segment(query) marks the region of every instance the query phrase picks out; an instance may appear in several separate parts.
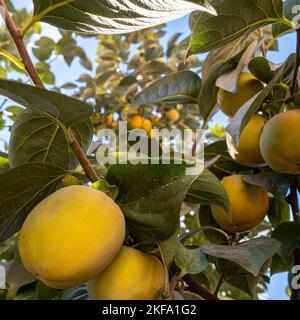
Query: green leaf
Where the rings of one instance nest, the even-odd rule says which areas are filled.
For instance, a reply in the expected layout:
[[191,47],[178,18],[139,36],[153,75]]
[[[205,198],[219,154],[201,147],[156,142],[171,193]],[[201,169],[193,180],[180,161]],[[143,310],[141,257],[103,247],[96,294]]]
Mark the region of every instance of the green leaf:
[[51,66],[46,62],[42,61],[36,64],[36,69],[42,80],[45,84],[55,85],[55,75],[52,73],[51,68]]
[[295,249],[300,248],[300,223],[292,222],[284,222],[277,226],[277,227],[272,234],[272,237],[277,240],[281,242],[281,247],[279,253],[279,254],[283,260],[287,260],[292,254]]
[[61,126],[65,125],[67,128],[89,118],[92,114],[92,108],[87,104],[77,99],[55,92],[25,84],[15,81],[0,79],[0,94],[13,101],[30,109],[38,110]]
[[198,274],[205,270],[208,266],[209,263],[207,258],[204,252],[199,248],[193,249],[189,249],[180,244],[176,252],[175,259],[176,264],[180,269],[183,274]]
[[[299,5],[299,0],[285,0],[283,4],[283,13],[286,18],[291,21],[297,16],[295,15],[299,15],[299,8],[298,11],[296,5]],[[274,37],[278,37],[286,33],[293,31],[295,29],[290,26],[286,24],[274,24],[272,27],[272,32]],[[296,10],[293,9],[295,8]]]
[[173,233],[169,238],[159,243],[160,250],[165,267],[166,271],[168,268],[172,261],[174,257],[178,247],[180,245],[180,241],[178,236],[180,231],[179,225]]
[[276,197],[279,198],[284,199],[292,183],[292,179],[294,178],[289,175],[282,174],[274,172],[263,172],[265,173],[261,173],[252,175],[244,175],[243,178],[244,181],[250,184],[261,186],[265,187],[268,191]]
[[215,158],[215,157],[219,156],[219,160],[211,166],[210,171],[211,171],[221,180],[224,176],[224,172],[228,172],[237,173],[244,172],[248,170],[248,168],[244,166],[242,166],[238,164],[231,158],[229,154],[227,145],[225,140],[221,140],[210,144],[205,147],[205,160],[208,161]]
[[36,58],[40,60],[41,61],[45,61],[51,57],[52,53],[55,48],[55,43],[51,38],[47,37],[40,37],[35,43],[34,48],[33,46],[32,51]]
[[205,244],[200,247],[205,253],[211,256],[228,260],[233,262],[237,264],[249,272],[254,276],[258,276],[260,270],[264,263],[270,258],[278,251],[280,247],[280,243],[273,239],[265,237],[259,238],[242,243],[236,246],[227,246],[215,244]]
[[197,74],[191,71],[182,71],[167,76],[160,79],[151,84],[142,91],[134,100],[134,104],[140,105],[152,103],[153,104],[161,103],[168,104],[196,104],[197,100],[202,84],[201,80]]
[[250,72],[257,78],[265,83],[269,83],[275,76],[275,72],[271,70],[270,64],[269,62],[266,58],[262,57],[257,57],[253,59],[249,63],[248,67]]
[[[218,229],[222,229],[214,219],[212,215],[212,213],[211,206],[205,205],[201,205],[199,209],[199,220],[201,227],[208,227],[206,226],[213,227]],[[227,239],[219,232],[215,230],[203,230],[204,233],[209,242],[214,243],[221,244],[225,244],[227,243]]]
[[203,64],[202,71],[202,78],[205,82],[211,74],[219,67],[242,51],[245,52],[246,48],[247,48],[255,41],[261,39],[261,34],[258,30],[248,35],[235,40],[220,48],[215,49],[209,52]]
[[202,13],[199,17],[194,27],[191,38],[188,55],[207,52],[215,48],[218,48],[244,35],[247,35],[257,29],[272,23],[290,23],[284,19],[282,13],[282,0],[239,0],[238,2],[235,0],[213,0],[212,3],[217,12],[217,17],[208,13]]
[[276,84],[281,81],[285,68],[284,64],[276,74],[276,75],[270,83],[259,93],[242,106],[231,120],[229,124],[226,129],[226,130],[234,140],[237,145],[240,137],[240,136],[248,123],[252,117],[259,109],[264,101],[269,95]]
[[290,208],[287,202],[283,199],[271,198],[270,201],[270,206],[269,210],[268,217],[272,226],[275,227],[284,222],[286,222],[290,221]]
[[293,257],[291,256],[288,258],[284,260],[281,258],[279,254],[275,254],[272,259],[272,264],[271,262],[270,270],[271,276],[277,273],[288,272],[292,269],[293,263]]
[[0,174],[0,241],[3,241],[16,233],[20,228],[29,212],[44,198],[53,191],[58,182],[68,173],[62,169],[51,164],[43,163],[29,163],[18,167],[17,167]]
[[55,289],[51,288],[47,286],[43,283],[39,281],[37,282],[36,288],[37,296],[39,300],[55,300],[59,299],[63,292],[63,290]]
[[[64,133],[60,126],[56,122],[39,111],[30,109],[26,109],[19,114],[13,126],[10,140],[9,153],[10,166],[13,167],[29,162],[48,162],[66,169],[75,169],[78,164],[78,161],[72,151]],[[75,136],[84,150],[87,151],[91,143],[93,134],[91,122],[89,118],[88,120],[76,124],[71,128]]]
[[180,0],[166,0],[162,1],[150,0],[133,0],[129,1],[125,0],[114,1],[104,0],[91,0],[87,1],[75,0],[33,0],[34,6],[34,12],[33,23],[39,21],[46,22],[59,28],[78,32],[82,33],[95,34],[103,33],[108,34],[120,34],[134,31],[160,24],[164,22],[178,18],[196,10],[200,10],[209,12],[213,12],[212,8],[207,5],[203,5],[203,0],[198,4]]
[[219,77],[224,74],[235,69],[239,62],[244,52],[244,50],[232,58],[220,65],[214,70],[203,84],[198,98],[199,111],[203,119],[206,120],[211,116],[217,103],[217,96],[219,88],[216,87],[216,82]]
[[[236,264],[234,263],[230,263],[227,269],[226,276],[226,282],[235,287],[245,292],[250,296],[254,298],[256,295],[256,289],[259,282],[262,278],[261,276],[253,276],[251,273],[247,272],[242,268]],[[264,264],[260,270],[259,274],[261,275],[265,273],[267,270],[270,263],[268,259]],[[220,260],[223,262],[222,266],[217,265],[219,269],[223,270],[222,268],[226,262],[223,261],[225,260]]]
[[180,165],[174,164],[117,164],[110,167],[107,174],[107,181],[111,184],[119,186],[119,194],[117,200],[127,220],[127,227],[140,238],[144,240],[164,240],[171,236],[177,227],[182,203],[190,186],[197,177],[190,175],[186,175],[185,169],[188,167],[184,164]]
[[194,182],[189,189],[185,200],[186,202],[197,203],[204,205],[216,205],[221,207],[227,212],[231,211],[229,199],[227,194],[223,186],[217,177],[208,170],[206,168],[201,175]]

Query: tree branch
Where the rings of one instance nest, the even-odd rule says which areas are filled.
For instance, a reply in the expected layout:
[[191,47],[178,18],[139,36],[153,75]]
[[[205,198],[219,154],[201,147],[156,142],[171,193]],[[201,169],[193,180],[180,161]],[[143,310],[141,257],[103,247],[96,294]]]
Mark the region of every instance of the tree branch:
[[72,131],[70,129],[70,132],[72,143],[71,145],[72,149],[80,163],[86,175],[91,182],[96,182],[100,179],[94,169],[91,165],[86,155],[76,139]]
[[[21,34],[21,30],[17,28],[9,13],[6,5],[4,0],[0,0],[0,6],[3,10],[4,18],[6,26],[14,42],[19,53],[20,57],[22,61],[25,66],[25,69],[29,76],[37,87],[45,87],[43,82],[40,77],[34,65],[25,45],[23,38]],[[89,179],[93,182],[100,180],[93,168],[89,162],[84,152],[76,139],[70,130],[70,134],[72,139],[71,147],[75,155],[79,161],[86,174]]]
[[230,262],[228,259],[225,263],[224,267],[220,275],[220,277],[215,289],[214,293],[214,297],[215,296],[217,297],[223,283],[224,283],[226,276],[226,274],[228,270]]
[[5,3],[4,0],[0,0],[0,5],[3,9],[5,23],[10,34],[15,44],[21,58],[21,59],[25,66],[25,69],[35,85],[39,87],[44,87],[44,85],[36,70],[34,65],[31,59],[24,43],[23,39],[21,35],[21,30],[17,28],[9,13]]
[[191,291],[199,295],[203,298],[207,300],[219,300],[216,296],[212,294],[209,290],[199,284],[189,275],[185,275],[183,278],[183,279],[189,286],[190,291]]

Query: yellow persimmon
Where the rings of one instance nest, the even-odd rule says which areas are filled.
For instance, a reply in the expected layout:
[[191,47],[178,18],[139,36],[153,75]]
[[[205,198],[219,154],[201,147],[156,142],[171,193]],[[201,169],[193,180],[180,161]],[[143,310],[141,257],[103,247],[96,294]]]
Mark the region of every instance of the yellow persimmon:
[[233,233],[239,233],[249,231],[254,228],[262,222],[269,209],[269,201],[268,194],[265,188],[261,186],[252,185],[244,182],[242,175],[233,175],[223,178],[222,183],[228,195],[231,206],[231,220],[228,213],[218,206],[212,206],[212,213],[214,218],[219,225],[226,230]]
[[18,242],[20,255],[24,266],[29,271],[37,278],[50,287],[57,288],[66,288],[78,285],[95,276],[111,262],[122,246],[125,234],[125,223],[123,215],[117,204],[110,198],[102,192],[86,186],[70,186],[57,191],[39,203],[31,212],[26,219],[21,229]]
[[262,133],[260,144],[262,155],[266,163],[276,172],[290,174],[300,174],[300,145],[299,141],[300,133],[300,109],[296,109],[294,110],[288,111],[277,115],[267,122]]
[[265,125],[266,121],[262,116],[258,115],[254,115],[244,129],[241,135],[237,146],[232,137],[227,133],[227,142],[228,150],[232,158],[236,160],[240,164],[250,166],[254,166],[261,165],[265,163],[260,150],[260,140],[263,129]]
[[164,286],[164,279],[165,275],[163,266],[159,259],[152,255],[146,254],[133,248],[127,247],[122,247],[118,254],[108,267],[96,277],[88,282],[88,290],[92,299],[97,300],[152,300],[158,298]]
[[261,81],[260,81],[250,73],[241,73],[238,78],[237,85],[237,92],[233,93],[222,89],[219,90],[217,100],[218,100],[218,104],[223,112],[227,115],[231,117],[235,115],[235,114],[243,105],[265,87]]

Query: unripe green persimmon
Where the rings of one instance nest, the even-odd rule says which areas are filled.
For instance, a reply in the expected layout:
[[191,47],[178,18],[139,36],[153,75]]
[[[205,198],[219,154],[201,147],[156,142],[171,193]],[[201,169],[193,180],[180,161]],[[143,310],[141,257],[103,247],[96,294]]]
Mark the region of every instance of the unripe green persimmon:
[[86,186],[70,186],[57,191],[39,203],[31,212],[26,219],[21,229],[18,242],[20,254],[24,267],[37,278],[50,287],[62,289],[75,286],[87,281],[103,270],[111,262],[122,246],[125,235],[125,223],[123,214],[117,204],[110,198],[102,192]]
[[276,172],[290,174],[300,174],[300,145],[299,141],[300,133],[300,109],[296,109],[294,110],[288,111],[277,115],[268,121],[262,133],[260,144],[262,155],[266,163]]
[[244,182],[242,175],[233,175],[223,178],[222,183],[228,195],[231,206],[231,220],[228,213],[227,213],[221,208],[217,206],[212,206],[212,214],[217,223],[224,229],[233,233],[239,233],[249,231],[254,228],[262,222],[269,209],[269,200],[267,190],[263,187],[249,184]]
[[232,93],[228,91],[221,89],[219,90],[217,100],[218,100],[218,104],[223,112],[228,116],[233,117],[240,108],[249,100],[260,91],[264,88],[264,84],[260,81],[250,73],[243,72],[239,75],[237,83],[237,93]]
[[242,165],[253,166],[257,166],[261,165],[265,163],[260,150],[260,140],[262,132],[266,122],[263,116],[258,115],[254,115],[244,129],[241,135],[237,146],[232,137],[227,133],[227,142],[228,150],[232,158]]
[[127,247],[122,247],[118,254],[109,266],[101,273],[96,277],[88,282],[88,291],[92,299],[97,300],[153,300],[158,298],[164,286],[164,269],[162,264],[159,259],[152,255],[146,254],[133,248]]

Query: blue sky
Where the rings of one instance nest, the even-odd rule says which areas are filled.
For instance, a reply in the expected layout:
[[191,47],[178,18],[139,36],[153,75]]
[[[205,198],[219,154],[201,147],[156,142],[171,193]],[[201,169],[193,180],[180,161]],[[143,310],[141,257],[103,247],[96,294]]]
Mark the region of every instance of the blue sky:
[[[76,81],[82,73],[86,73],[87,71],[81,67],[77,61],[74,62],[71,68],[66,65],[63,60],[58,59],[53,63],[52,67],[55,72],[57,83],[59,85],[69,81]],[[294,33],[281,38],[279,42],[279,52],[269,52],[268,58],[275,63],[280,63],[284,61],[290,53],[295,52],[296,44]],[[280,274],[272,277],[269,287],[268,296],[272,299],[287,299],[287,295],[285,293],[287,282],[287,274]],[[165,44],[170,35],[176,32],[181,32],[183,37],[189,35],[188,19],[185,17],[167,24],[167,34],[163,41]],[[93,40],[90,37],[85,39],[81,39],[79,43],[83,48],[88,48],[88,53],[92,60],[96,55],[97,41]],[[56,38],[60,36],[55,28],[43,24],[44,28],[44,34]],[[23,7],[32,8],[32,0],[13,0],[13,3],[18,7]],[[222,125],[226,125],[228,119],[220,112],[214,117],[214,122],[218,122]]]

